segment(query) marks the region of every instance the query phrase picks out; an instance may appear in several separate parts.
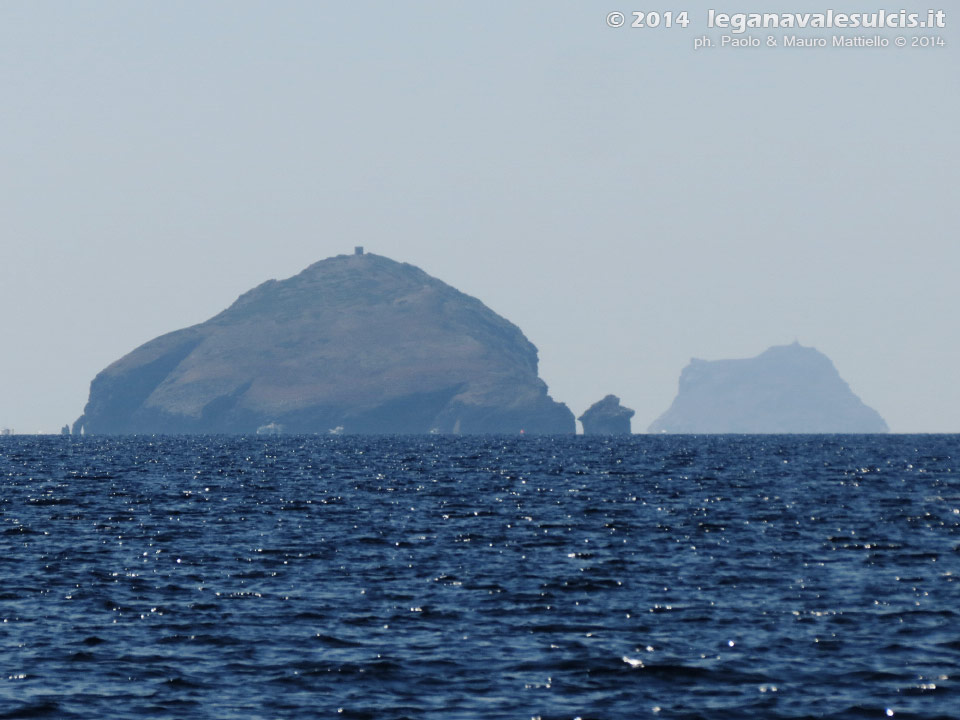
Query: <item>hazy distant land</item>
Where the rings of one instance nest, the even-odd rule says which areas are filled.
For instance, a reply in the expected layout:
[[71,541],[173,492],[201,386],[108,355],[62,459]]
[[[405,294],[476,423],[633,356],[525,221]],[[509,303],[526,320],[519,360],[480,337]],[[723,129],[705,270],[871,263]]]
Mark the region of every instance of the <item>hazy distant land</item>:
[[670,408],[650,425],[649,432],[684,433],[884,433],[888,431],[887,424],[876,411],[864,404],[850,389],[827,357],[815,349],[795,344],[772,347],[754,358],[711,361],[693,359],[681,374],[678,394]]
[[[270,280],[244,294],[228,308],[206,322],[160,336],[112,363],[94,378],[85,410],[72,426],[73,434],[315,433],[574,434],[575,418],[566,405],[552,399],[538,373],[538,351],[520,329],[479,302],[415,267],[356,249],[354,253],[326,259],[283,281]],[[886,422],[852,393],[825,355],[798,344],[771,349],[749,360],[692,361],[680,376],[679,392],[671,407],[648,428],[651,433],[886,433]],[[585,434],[630,434],[633,412],[610,394],[581,415]]]

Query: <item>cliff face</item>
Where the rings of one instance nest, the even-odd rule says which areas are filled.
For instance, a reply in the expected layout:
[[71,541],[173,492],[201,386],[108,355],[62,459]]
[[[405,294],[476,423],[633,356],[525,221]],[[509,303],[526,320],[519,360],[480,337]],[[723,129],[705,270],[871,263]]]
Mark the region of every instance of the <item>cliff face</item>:
[[796,344],[772,347],[755,358],[713,361],[693,360],[681,373],[678,393],[671,407],[650,426],[649,432],[688,433],[880,433],[889,431],[887,425],[877,412],[864,404],[841,378],[829,359],[817,350]]
[[289,433],[326,433],[334,428],[346,433],[517,433],[574,433],[574,417],[566,406],[551,399],[537,373],[537,351],[518,328],[479,302],[412,266],[370,254],[335,257],[316,263],[288,280],[270,280],[246,293],[223,312],[203,323],[155,338],[107,367],[92,381],[89,401],[73,429],[93,433],[251,433],[271,423]]
[[577,419],[582,423],[585,435],[631,435],[631,419],[634,414],[634,410],[621,406],[619,397],[611,394],[606,396],[601,400],[595,403]]

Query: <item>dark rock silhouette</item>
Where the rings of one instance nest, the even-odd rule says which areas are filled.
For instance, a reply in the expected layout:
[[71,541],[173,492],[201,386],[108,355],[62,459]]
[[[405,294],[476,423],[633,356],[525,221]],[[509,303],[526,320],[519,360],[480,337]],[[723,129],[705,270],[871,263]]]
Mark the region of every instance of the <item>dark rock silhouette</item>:
[[693,360],[681,373],[678,394],[670,408],[650,425],[649,432],[686,433],[881,433],[889,431],[886,423],[877,412],[863,403],[850,389],[827,357],[815,349],[795,344],[772,347],[755,358],[713,361]]
[[576,423],[568,407],[549,398],[545,383],[539,379],[537,351],[518,328],[479,302],[408,264],[403,264],[356,249],[355,254],[326,259],[283,281],[270,280],[241,296],[232,306],[206,322],[158,337],[111,364],[92,381],[88,404],[74,426],[74,433],[254,433],[259,428],[282,428],[285,433],[574,433]]
[[617,396],[610,394],[594,404],[578,418],[582,424],[585,435],[631,435],[631,419],[635,413],[632,409],[626,408],[620,405],[620,400]]

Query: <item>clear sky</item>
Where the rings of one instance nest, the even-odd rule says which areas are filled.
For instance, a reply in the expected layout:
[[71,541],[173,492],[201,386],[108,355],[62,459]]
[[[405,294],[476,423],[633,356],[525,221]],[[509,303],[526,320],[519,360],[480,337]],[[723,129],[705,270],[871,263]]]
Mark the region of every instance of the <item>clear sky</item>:
[[[750,357],[773,345],[798,341],[827,353],[854,391],[898,432],[960,431],[960,236],[960,61],[960,14],[948,10],[945,30],[882,31],[890,48],[767,48],[766,36],[876,35],[876,31],[750,30],[762,47],[694,49],[694,39],[706,35],[718,44],[727,30],[706,28],[707,9],[749,11],[743,4],[688,2],[688,28],[608,28],[607,12],[641,9],[617,0],[343,1],[3,0],[0,14],[0,427],[52,433],[81,414],[93,376],[108,364],[156,335],[204,321],[262,280],[291,276],[313,262],[363,245],[370,251],[419,266],[513,320],[539,349],[541,377],[577,415],[609,392],[636,410],[633,430],[640,431],[669,406],[688,360]],[[942,36],[946,47],[896,48],[895,37]],[[764,12],[810,12],[810,2],[754,2]],[[877,11],[883,3],[845,2],[829,6],[839,12]],[[898,8],[923,11],[939,7],[901,0]]]

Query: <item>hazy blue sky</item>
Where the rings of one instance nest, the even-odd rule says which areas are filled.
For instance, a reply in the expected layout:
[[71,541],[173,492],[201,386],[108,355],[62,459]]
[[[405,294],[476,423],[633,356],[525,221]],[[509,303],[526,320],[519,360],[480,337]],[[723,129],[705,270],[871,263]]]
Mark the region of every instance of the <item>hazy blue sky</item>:
[[[609,29],[604,16],[651,4],[589,1],[146,1],[44,2],[5,0],[0,4],[0,328],[0,427],[51,432],[80,415],[95,373],[158,334],[206,320],[266,278],[286,278],[315,261],[358,246],[417,266],[477,298],[521,327],[540,352],[542,378],[576,414],[611,391],[636,411],[634,430],[642,430],[671,404],[681,369],[692,358],[747,357],[796,339],[827,353],[856,393],[884,416],[894,431],[960,431],[960,281],[958,14],[940,31],[947,48],[823,49],[768,48],[692,50],[695,36],[723,34],[705,27],[706,7],[733,12],[752,8],[690,1],[688,29]],[[755,2],[762,11],[810,11],[810,2]],[[874,11],[887,5],[853,2],[829,5],[840,12]],[[897,6],[925,11],[930,5],[902,0]],[[841,33],[806,30],[804,38]],[[785,31],[750,31],[759,38]]]

